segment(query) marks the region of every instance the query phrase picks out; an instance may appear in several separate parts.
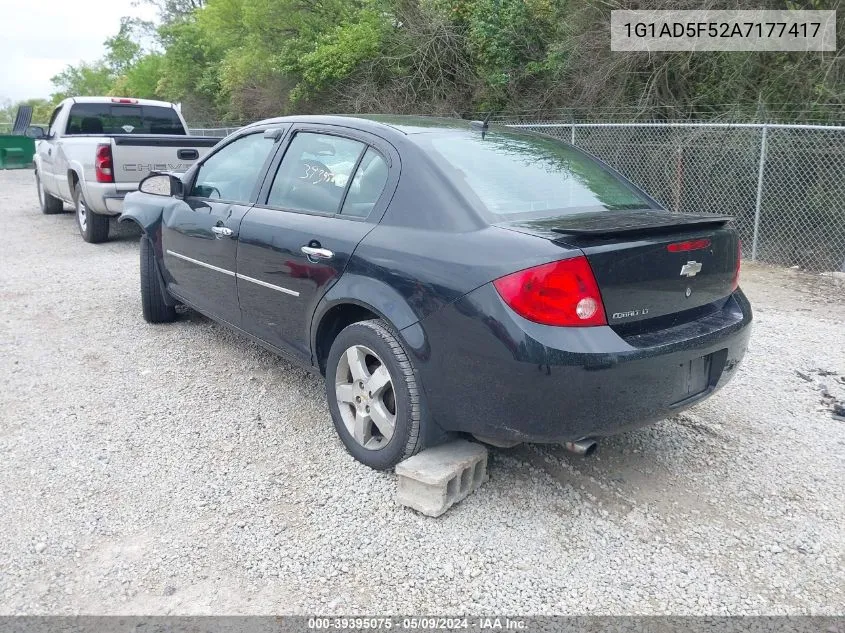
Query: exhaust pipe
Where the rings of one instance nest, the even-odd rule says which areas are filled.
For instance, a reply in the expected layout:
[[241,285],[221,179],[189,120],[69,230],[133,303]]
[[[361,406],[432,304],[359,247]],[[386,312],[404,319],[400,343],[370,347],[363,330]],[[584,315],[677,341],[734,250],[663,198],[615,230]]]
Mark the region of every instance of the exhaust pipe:
[[590,438],[583,438],[573,442],[565,442],[565,448],[571,452],[586,457],[594,453],[597,447],[597,442]]

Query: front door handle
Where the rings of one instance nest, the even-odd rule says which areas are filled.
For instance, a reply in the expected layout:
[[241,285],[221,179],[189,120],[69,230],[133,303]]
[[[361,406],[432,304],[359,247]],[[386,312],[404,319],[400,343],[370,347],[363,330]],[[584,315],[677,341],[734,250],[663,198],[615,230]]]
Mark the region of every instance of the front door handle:
[[302,253],[306,254],[310,259],[321,259],[326,260],[330,259],[334,257],[334,253],[328,249],[317,247],[306,246],[302,246],[301,249]]
[[215,226],[211,229],[214,234],[218,236],[222,236],[231,237],[233,234],[233,230],[227,227],[223,226]]

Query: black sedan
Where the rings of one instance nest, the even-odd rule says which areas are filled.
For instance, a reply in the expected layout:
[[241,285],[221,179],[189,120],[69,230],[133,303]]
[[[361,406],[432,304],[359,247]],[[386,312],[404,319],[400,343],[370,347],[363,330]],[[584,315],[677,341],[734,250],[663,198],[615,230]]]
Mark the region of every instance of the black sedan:
[[465,121],[399,117],[300,117],[276,118],[249,125],[226,139],[184,175],[154,174],[126,199],[122,219],[141,225],[141,293],[144,318],[150,322],[173,321],[181,303],[239,331],[272,351],[324,375],[334,427],[351,455],[373,468],[386,469],[427,446],[464,433],[496,445],[532,442],[566,443],[579,452],[589,452],[597,438],[666,418],[714,393],[734,375],[747,347],[752,316],[748,301],[738,287],[740,243],[726,216],[673,214],[599,161],[560,140]]

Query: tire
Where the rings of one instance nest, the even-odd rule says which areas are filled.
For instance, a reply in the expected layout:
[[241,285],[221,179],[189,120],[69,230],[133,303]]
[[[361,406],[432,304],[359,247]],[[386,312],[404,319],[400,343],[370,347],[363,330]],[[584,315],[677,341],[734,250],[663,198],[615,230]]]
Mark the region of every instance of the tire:
[[51,195],[44,190],[38,173],[36,170],[35,175],[40,209],[43,214],[56,214],[64,212],[64,205],[62,200]]
[[100,243],[108,240],[109,228],[109,220],[108,216],[101,215],[93,212],[86,204],[80,184],[77,182],[74,189],[74,193],[75,213],[78,227],[81,235],[84,240],[89,243]]
[[[333,342],[328,356],[326,370],[326,392],[335,428],[347,450],[356,460],[376,470],[386,470],[423,449],[428,421],[424,414],[423,397],[412,363],[395,334],[384,321],[377,319],[354,323],[343,329]],[[388,385],[374,392],[366,388],[380,383],[383,378],[381,367],[385,367],[390,381]],[[353,372],[348,351],[354,349],[352,358],[364,361]],[[393,431],[388,437],[386,420],[390,420],[392,413]],[[356,376],[370,382],[362,390]],[[387,429],[382,430],[377,423],[377,419]],[[356,428],[360,438],[356,440]]]
[[140,242],[140,283],[143,318],[149,323],[164,323],[176,320],[177,314],[174,306],[168,304],[161,285],[153,247],[150,241],[146,236],[142,236]]

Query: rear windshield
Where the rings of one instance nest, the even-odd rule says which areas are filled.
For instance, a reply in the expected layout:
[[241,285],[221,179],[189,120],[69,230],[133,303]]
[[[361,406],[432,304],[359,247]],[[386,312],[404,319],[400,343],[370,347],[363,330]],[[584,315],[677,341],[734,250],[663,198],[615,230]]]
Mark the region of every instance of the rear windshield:
[[171,108],[160,106],[125,104],[96,103],[98,104],[75,104],[71,106],[66,135],[83,134],[162,134],[185,135],[186,132],[175,110]]
[[557,216],[577,213],[649,208],[654,205],[618,177],[584,154],[560,141],[516,133],[488,132],[482,140],[481,131],[465,133],[421,136],[418,140],[434,157],[465,194],[476,197],[495,219],[525,219]]

